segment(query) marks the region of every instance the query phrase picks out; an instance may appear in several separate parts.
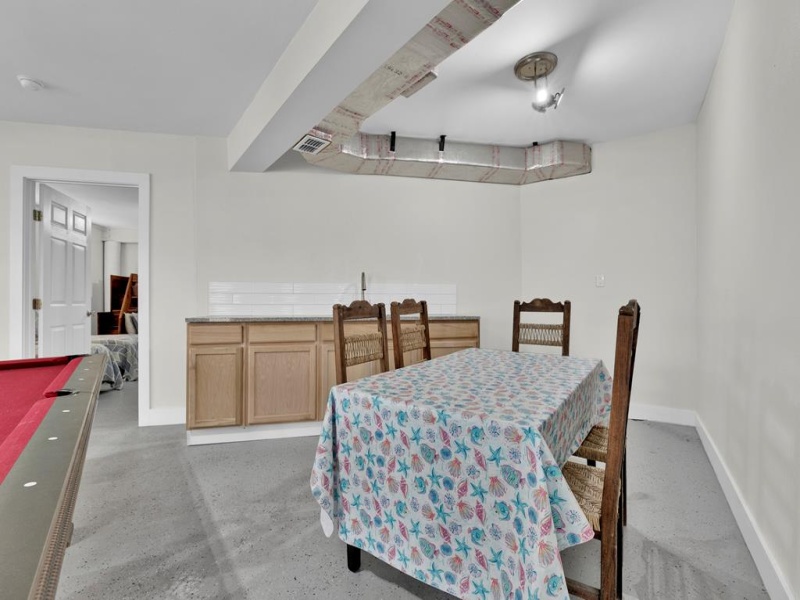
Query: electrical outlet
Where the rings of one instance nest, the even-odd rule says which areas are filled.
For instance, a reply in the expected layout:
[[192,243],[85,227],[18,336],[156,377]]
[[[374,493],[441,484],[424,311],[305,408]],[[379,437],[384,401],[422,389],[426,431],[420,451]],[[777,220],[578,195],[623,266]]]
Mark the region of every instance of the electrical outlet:
[[605,279],[604,275],[600,274],[602,275],[596,275],[595,279],[595,283],[596,287],[604,287],[605,285]]

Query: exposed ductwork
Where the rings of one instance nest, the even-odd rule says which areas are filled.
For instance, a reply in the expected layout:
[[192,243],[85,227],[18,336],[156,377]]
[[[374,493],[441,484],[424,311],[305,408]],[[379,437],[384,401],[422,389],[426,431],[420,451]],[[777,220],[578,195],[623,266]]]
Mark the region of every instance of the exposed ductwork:
[[352,173],[377,174],[515,184],[523,184],[591,172],[591,149],[583,143],[557,141],[525,148],[453,142],[448,142],[445,152],[440,152],[435,142],[411,138],[397,138],[396,152],[389,152],[389,136],[358,133],[363,121],[402,94],[410,94],[432,80],[431,73],[438,64],[494,23],[520,0],[453,0],[418,33],[326,116],[309,134],[332,142],[315,154],[302,154],[309,163]]
[[445,150],[441,152],[436,141],[421,139],[396,137],[395,152],[391,151],[390,136],[360,133],[332,151],[322,151],[315,155],[305,155],[307,161],[317,165],[356,174],[388,175],[521,185],[546,180],[584,174],[591,171],[591,148],[585,144],[574,142],[555,142],[527,147],[515,147],[453,142],[447,142]]

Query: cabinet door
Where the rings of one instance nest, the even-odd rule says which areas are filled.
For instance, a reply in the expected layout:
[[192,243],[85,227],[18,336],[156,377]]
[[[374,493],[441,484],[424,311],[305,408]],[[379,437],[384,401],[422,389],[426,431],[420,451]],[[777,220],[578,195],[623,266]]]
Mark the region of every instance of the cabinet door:
[[324,417],[331,388],[336,385],[335,352],[335,346],[333,342],[329,341],[324,341],[319,344],[319,366],[317,416],[317,420],[322,420]]
[[249,346],[248,361],[247,424],[258,424],[314,420],[316,416],[316,346],[313,342],[301,344],[258,344]]
[[[322,341],[319,345],[319,371],[317,395],[317,420],[322,420],[324,417],[331,388],[336,385],[336,357],[335,346],[332,341]],[[378,361],[371,362],[352,366],[347,368],[347,381],[354,381],[378,373],[379,365]],[[389,354],[391,359],[392,350],[390,345]]]
[[192,429],[197,428],[238,425],[242,425],[242,346],[191,346],[189,350],[189,364],[187,388],[187,428]]

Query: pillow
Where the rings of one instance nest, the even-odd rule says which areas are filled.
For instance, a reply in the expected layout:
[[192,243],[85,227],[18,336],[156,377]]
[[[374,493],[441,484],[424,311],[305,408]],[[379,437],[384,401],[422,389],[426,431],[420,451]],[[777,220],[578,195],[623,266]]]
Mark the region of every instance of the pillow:
[[130,313],[131,319],[135,333],[139,334],[138,333],[138,313]]
[[128,334],[137,334],[138,316],[132,313],[124,313],[125,332]]

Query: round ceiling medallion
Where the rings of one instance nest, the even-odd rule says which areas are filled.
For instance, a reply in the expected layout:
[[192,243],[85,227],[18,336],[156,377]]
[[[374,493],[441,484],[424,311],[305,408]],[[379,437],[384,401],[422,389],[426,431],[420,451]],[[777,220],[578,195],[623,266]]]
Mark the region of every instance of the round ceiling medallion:
[[547,76],[552,73],[557,64],[557,56],[550,52],[535,52],[525,56],[518,61],[514,68],[515,75],[521,80],[526,81],[533,81],[539,78]]

